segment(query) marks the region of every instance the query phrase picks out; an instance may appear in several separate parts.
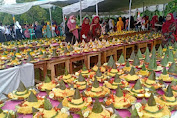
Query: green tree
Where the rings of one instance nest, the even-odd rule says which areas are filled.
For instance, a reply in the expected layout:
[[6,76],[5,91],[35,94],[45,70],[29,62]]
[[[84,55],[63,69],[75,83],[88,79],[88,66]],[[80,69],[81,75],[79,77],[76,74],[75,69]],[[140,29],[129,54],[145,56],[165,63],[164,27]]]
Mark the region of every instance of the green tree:
[[[51,20],[50,19],[49,10],[47,9],[42,8],[39,6],[33,6],[30,10],[23,14],[19,15],[15,15],[15,20],[20,22],[20,24],[31,24],[35,22],[36,21],[38,21],[40,23],[42,21],[46,22]],[[51,8],[52,12],[52,20],[57,22],[59,24],[61,23],[63,18],[62,17],[62,9],[56,6],[53,10],[53,8]],[[4,13],[0,13],[0,22],[2,22],[4,24],[8,24],[8,25],[13,23],[13,19],[11,18],[13,18],[11,14]],[[17,3],[31,2],[36,0],[16,0]],[[0,5],[2,1],[3,1],[5,0],[0,0]]]

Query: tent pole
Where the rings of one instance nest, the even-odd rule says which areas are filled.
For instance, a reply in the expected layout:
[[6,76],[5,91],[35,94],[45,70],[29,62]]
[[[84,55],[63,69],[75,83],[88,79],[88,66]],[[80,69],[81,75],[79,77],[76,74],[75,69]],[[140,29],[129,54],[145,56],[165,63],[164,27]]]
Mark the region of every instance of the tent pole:
[[65,33],[65,18],[64,13],[62,13],[63,15],[63,27]]
[[128,30],[130,30],[130,24],[131,12],[131,6],[132,0],[130,0],[129,7],[129,19]]
[[51,8],[49,8],[49,12],[50,16],[51,28],[52,36],[53,38],[53,34],[52,25],[52,17],[51,12]]
[[82,4],[81,0],[80,1],[80,27],[82,24]]
[[98,17],[98,5],[97,0],[96,1],[96,14]]
[[143,3],[143,14],[144,12],[144,1]]
[[164,15],[164,3],[163,5],[163,17]]

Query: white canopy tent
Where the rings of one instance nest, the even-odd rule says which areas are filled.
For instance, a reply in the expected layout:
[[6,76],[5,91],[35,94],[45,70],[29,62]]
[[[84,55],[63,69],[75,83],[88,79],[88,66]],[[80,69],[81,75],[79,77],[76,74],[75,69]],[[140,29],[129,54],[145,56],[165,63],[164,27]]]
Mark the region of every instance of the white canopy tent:
[[47,8],[51,7],[50,4],[60,1],[62,2],[63,1],[68,1],[66,0],[48,0],[46,1],[37,1],[22,3],[7,5],[1,5],[0,8],[0,12],[8,13],[10,14],[17,15],[22,14],[28,11],[32,6],[43,5],[45,6],[43,7],[49,7]]
[[[54,5],[54,3],[59,2],[70,1],[68,0],[47,0],[45,1],[38,1],[23,3],[14,4],[10,5],[1,5],[0,8],[0,12],[3,12],[15,15],[22,14],[26,12],[33,6],[39,5],[40,7],[49,9],[50,15],[50,20],[52,21],[51,11],[51,7],[55,6]],[[80,25],[82,22],[82,10],[87,8],[91,6],[95,6],[96,4],[96,10],[95,8],[96,14],[97,16],[98,14],[98,3],[103,1],[105,0],[80,0],[79,2],[63,7],[62,6],[63,16],[63,21],[64,19],[64,15],[67,15],[80,10],[80,19],[81,17],[80,22],[81,20]],[[129,16],[134,15],[138,12],[143,12],[144,9],[143,7],[136,9],[132,9],[131,11],[131,1],[133,0],[130,0],[129,9],[129,11],[125,11],[125,14],[121,15],[122,16],[131,17]],[[159,4],[161,5],[156,5],[150,6],[145,8],[146,9],[150,11],[154,11],[156,10],[163,11],[165,8],[166,4]]]
[[[65,14],[66,15],[70,14],[74,12],[76,12],[80,10],[80,25],[82,24],[82,12],[81,11],[84,9],[88,8],[88,7],[96,5],[96,11],[96,15],[98,15],[98,5],[97,5],[100,1],[101,2],[105,0],[84,0],[82,1],[80,0],[80,2],[75,3],[71,5],[66,6],[62,8],[63,12],[63,19]],[[81,7],[78,7],[79,6]]]
[[[13,15],[17,15],[22,14],[28,11],[31,7],[39,5],[41,7],[47,9],[49,9],[51,25],[52,27],[52,22],[51,7],[56,6],[52,4],[60,1],[62,2],[63,1],[69,1],[67,0],[48,0],[46,1],[36,1],[32,2],[22,3],[7,5],[1,5],[0,8],[0,12],[8,13]],[[103,0],[82,0],[84,1],[79,0],[81,1],[64,7],[62,8],[63,14],[63,21],[64,19],[64,15],[67,15],[80,10],[80,25],[82,22],[82,15],[81,11],[84,9],[88,8],[88,7],[96,5],[96,13],[98,16],[98,8],[97,4],[100,2],[105,1]]]

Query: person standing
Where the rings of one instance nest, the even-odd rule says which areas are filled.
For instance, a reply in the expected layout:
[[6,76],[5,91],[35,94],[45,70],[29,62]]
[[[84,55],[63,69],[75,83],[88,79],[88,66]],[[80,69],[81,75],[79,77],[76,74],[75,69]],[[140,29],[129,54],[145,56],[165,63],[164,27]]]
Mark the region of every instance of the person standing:
[[5,34],[5,28],[2,24],[1,22],[0,24],[0,42],[4,42],[5,41],[5,37],[4,32]]
[[90,24],[90,19],[87,17],[85,17],[82,24],[81,35],[81,41],[84,40],[85,42],[89,42],[90,38],[89,36],[90,30],[90,26],[89,22]]
[[146,29],[146,25],[145,16],[144,16],[141,22],[141,29],[144,31]]
[[27,25],[25,25],[25,29],[24,34],[26,38],[30,38],[29,26]]
[[158,16],[156,14],[154,17],[153,15],[151,22],[150,21],[151,27],[151,28],[154,32],[155,31],[157,30],[155,26],[155,25],[158,21]]
[[135,17],[131,16],[130,21],[130,28],[133,29],[135,28],[135,23],[134,18]]
[[129,20],[129,18],[126,19],[125,30],[128,30]]
[[18,21],[16,21],[15,25],[16,37],[17,40],[21,40],[22,38],[22,28]]
[[176,22],[172,13],[168,13],[170,14],[167,14],[165,23],[162,25],[162,32],[165,38],[163,41],[163,45],[176,42],[176,30],[177,26],[176,28]]
[[123,30],[124,28],[124,24],[121,17],[119,17],[119,21],[117,23],[117,31],[119,32]]
[[111,19],[109,19],[109,25],[108,23],[109,27],[109,31],[112,32],[113,32],[114,27],[113,24],[113,20]]
[[37,20],[35,23],[36,28],[35,26],[35,34],[37,38],[42,38],[42,26],[38,24]]
[[46,25],[43,25],[42,32],[44,38],[48,37],[47,36],[47,34]]
[[91,36],[92,36],[92,40],[95,40],[95,38],[98,39],[101,35],[101,26],[99,22],[99,16],[95,16],[92,20],[92,22],[90,26]]
[[47,22],[46,31],[47,38],[51,38],[52,36],[50,24],[50,22]]
[[77,41],[76,40],[80,39],[79,38],[78,29],[76,27],[76,17],[73,15],[72,14],[69,18],[65,27],[65,33],[66,37],[65,41],[68,43],[69,41],[72,45],[73,44]]

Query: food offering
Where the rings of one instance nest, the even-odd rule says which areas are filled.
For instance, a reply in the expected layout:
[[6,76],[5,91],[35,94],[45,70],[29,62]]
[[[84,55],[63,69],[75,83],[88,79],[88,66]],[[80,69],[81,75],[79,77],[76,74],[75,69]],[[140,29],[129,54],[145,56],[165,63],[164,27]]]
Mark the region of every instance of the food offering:
[[22,102],[16,106],[17,112],[23,114],[32,114],[32,110],[33,106],[35,108],[42,108],[44,105],[44,98],[40,97],[41,96],[36,97],[36,95],[32,92],[31,92],[27,100],[26,100]]
[[6,64],[9,66],[16,66],[21,64],[21,61],[17,58],[14,56],[12,56],[10,62]]
[[136,98],[128,93],[123,92],[119,85],[117,86],[119,87],[117,87],[115,95],[111,95],[107,98],[105,100],[106,105],[110,106],[108,105],[113,104],[114,108],[119,109],[129,109],[127,108],[132,107],[130,106],[136,102]]
[[112,89],[116,89],[118,85],[122,88],[124,88],[128,87],[129,83],[123,79],[120,79],[119,75],[117,73],[114,78],[115,79],[111,79],[108,81],[104,81],[104,84],[107,88]]
[[135,85],[130,88],[131,89],[127,88],[127,89],[131,94],[138,98],[145,98],[143,97],[147,98],[150,97],[150,93],[151,94],[149,89],[144,87],[141,82],[140,79],[138,79]]
[[99,67],[102,73],[103,71],[103,73],[106,72],[106,68],[103,66],[102,66],[100,61],[96,64],[98,65],[96,65],[91,69],[96,72],[98,69]]
[[129,61],[128,59],[126,62],[126,64],[123,69],[125,72],[123,73],[130,72],[131,68]]
[[98,97],[99,98],[104,97],[110,94],[110,89],[109,89],[104,86],[100,86],[98,80],[97,82],[97,78],[95,76],[94,82],[93,82],[91,87],[90,87],[85,90],[85,94],[90,97],[95,98],[93,97]]
[[125,65],[125,60],[123,54],[121,54],[120,59],[119,57],[118,63],[121,65]]
[[157,118],[165,118],[163,117],[168,118],[170,118],[171,114],[171,113],[167,106],[162,105],[155,101],[154,96],[152,93],[151,95],[147,102],[146,101],[142,103],[137,103],[135,104],[135,108],[137,111],[139,117],[142,118],[152,118],[150,117]]
[[16,113],[14,111],[10,110],[2,110],[0,107],[0,117],[3,118],[16,118]]
[[82,108],[89,106],[92,102],[92,98],[91,97],[87,97],[81,96],[81,95],[78,88],[76,88],[74,95],[75,96],[64,98],[64,101],[63,99],[62,103],[64,107],[68,107],[70,112],[77,112],[82,110],[80,109],[84,109]]
[[99,67],[97,71],[96,70],[96,74],[97,75],[93,76],[92,77],[93,82],[95,77],[96,77],[99,82],[103,82],[107,79],[107,75],[103,74],[102,73]]
[[170,76],[167,72],[166,67],[165,66],[161,75],[160,75],[158,79],[161,80],[163,80],[165,82],[169,82],[173,81],[174,77],[170,77]]
[[63,80],[60,80],[58,87],[57,85],[56,88],[53,88],[52,91],[49,92],[49,98],[53,99],[54,100],[62,100],[66,97],[73,96],[74,95],[74,91],[73,88],[66,88],[66,86]]
[[18,86],[17,90],[15,90],[7,95],[9,99],[16,100],[23,100],[27,98],[28,98],[32,91],[35,95],[36,94],[38,93],[33,89],[27,89],[21,81],[20,80],[19,87]]
[[119,116],[117,113],[116,115],[113,108],[107,108],[102,105],[99,101],[100,100],[96,99],[93,105],[93,107],[91,106],[92,107],[88,107],[84,110],[82,112],[84,118],[100,118],[98,117],[103,118],[101,117],[108,118],[115,118]]
[[135,69],[132,65],[130,72],[128,74],[124,74],[120,76],[121,79],[125,79],[127,81],[135,81],[141,78],[135,73]]
[[116,62],[113,62],[112,67],[112,68],[108,70],[107,74],[110,78],[116,76],[114,75],[119,74],[119,72],[115,63]]
[[169,68],[168,71],[169,74],[173,75],[177,75],[177,66],[175,62],[173,62]]
[[88,77],[89,75],[89,71],[86,67],[84,63],[82,70],[81,69],[81,73],[84,77]]
[[[159,66],[157,64],[156,56],[153,56],[153,53],[150,60],[150,62],[148,66],[148,70],[152,70],[156,72],[159,72],[159,71],[163,70],[162,66],[159,65]],[[154,55],[155,55],[155,54]]]
[[66,83],[70,84],[73,83],[74,79],[75,81],[75,76],[71,74],[69,74],[67,68],[65,68],[65,72],[64,75],[59,76],[58,79],[58,80],[62,80],[61,79]]
[[146,68],[144,63],[141,70],[137,72],[138,74],[144,76],[148,76],[149,74],[149,72]]
[[133,62],[133,61],[135,58],[135,54],[134,49],[131,54],[129,59],[128,60],[132,62]]
[[33,118],[68,118],[70,115],[70,111],[69,113],[68,109],[62,106],[62,103],[60,103],[57,107],[53,107],[49,99],[45,98],[44,99],[44,107],[42,108],[37,109],[33,108]]
[[166,105],[167,106],[172,110],[177,110],[177,99],[176,98],[173,94],[173,90],[172,89],[170,84],[165,92],[166,93],[157,97],[156,98],[155,100],[162,105]]
[[52,80],[47,76],[46,75],[44,82],[42,82],[38,84],[36,84],[36,88],[40,91],[52,90],[52,89],[56,87],[57,83],[56,81]]
[[77,80],[77,81],[74,82],[74,88],[79,88],[77,89],[82,90],[86,89],[87,85],[89,84],[86,80],[82,75],[83,74],[79,74],[79,76]]
[[156,73],[153,71],[151,71],[150,75],[147,77],[143,79],[142,78],[143,83],[147,88],[151,88],[152,86],[156,89],[158,89],[164,86],[163,81],[158,81],[156,77]]

